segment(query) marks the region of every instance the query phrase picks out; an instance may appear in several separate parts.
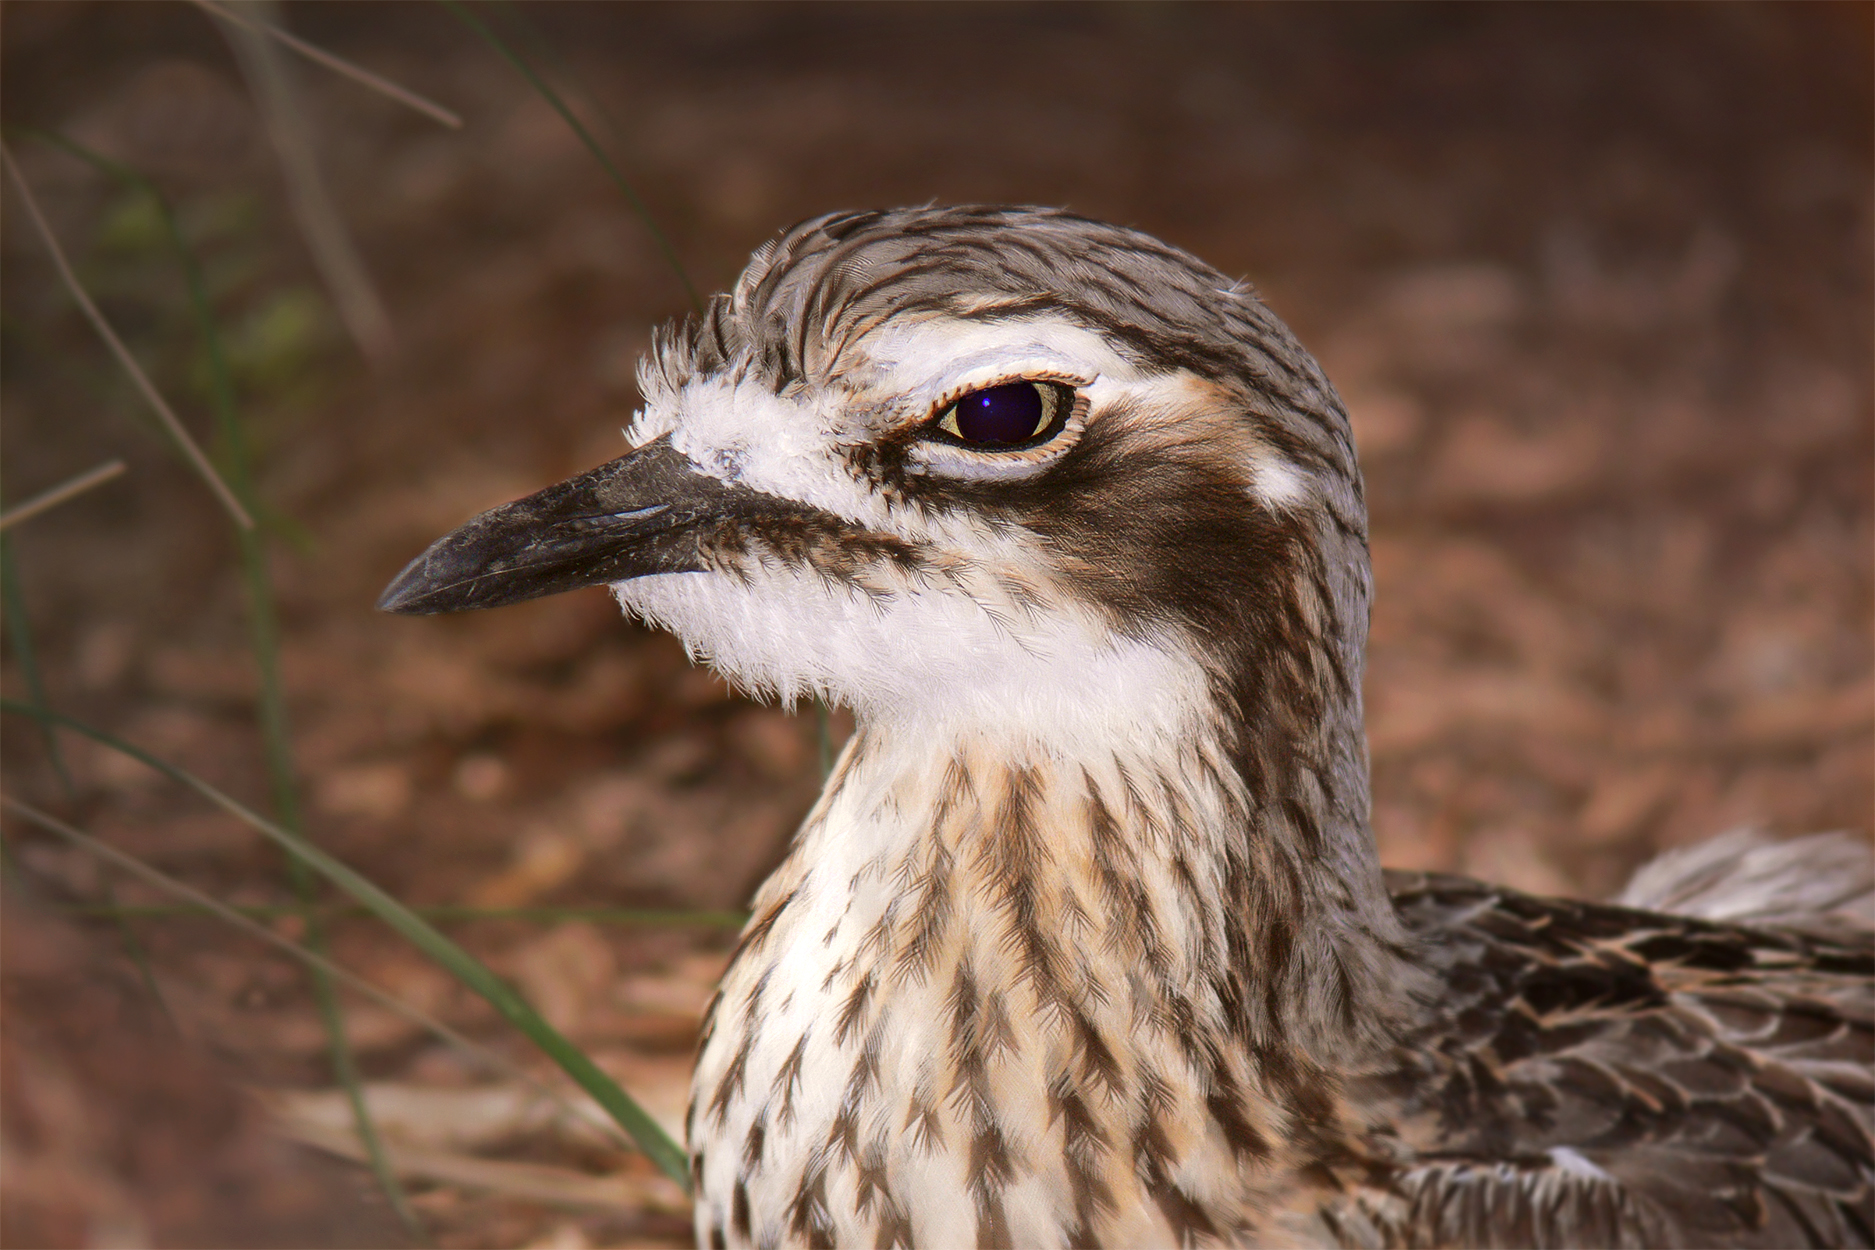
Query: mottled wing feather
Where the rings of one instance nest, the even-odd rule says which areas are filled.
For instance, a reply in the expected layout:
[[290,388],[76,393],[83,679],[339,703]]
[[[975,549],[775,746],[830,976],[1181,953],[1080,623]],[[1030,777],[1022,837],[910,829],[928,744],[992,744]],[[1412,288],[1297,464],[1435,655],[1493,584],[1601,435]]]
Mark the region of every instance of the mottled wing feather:
[[1391,874],[1389,883],[1404,920],[1435,951],[1444,992],[1439,1009],[1398,1069],[1375,1081],[1368,1095],[1397,1107],[1399,1166],[1375,1168],[1333,1217],[1348,1243],[1412,1246],[1867,1246],[1872,1239],[1875,1025],[1875,945],[1864,935],[1835,940],[1788,931],[1743,928],[1630,909],[1532,897],[1462,879]]

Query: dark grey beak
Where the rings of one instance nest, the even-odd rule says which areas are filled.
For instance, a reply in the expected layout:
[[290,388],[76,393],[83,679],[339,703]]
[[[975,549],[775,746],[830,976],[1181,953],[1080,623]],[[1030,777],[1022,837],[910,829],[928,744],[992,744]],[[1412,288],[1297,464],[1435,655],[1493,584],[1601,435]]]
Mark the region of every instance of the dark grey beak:
[[501,606],[574,589],[652,574],[703,570],[701,539],[715,524],[789,507],[787,501],[746,491],[699,472],[663,436],[625,456],[527,497],[489,510],[432,544],[396,577],[377,600],[380,610],[405,614],[427,614]]

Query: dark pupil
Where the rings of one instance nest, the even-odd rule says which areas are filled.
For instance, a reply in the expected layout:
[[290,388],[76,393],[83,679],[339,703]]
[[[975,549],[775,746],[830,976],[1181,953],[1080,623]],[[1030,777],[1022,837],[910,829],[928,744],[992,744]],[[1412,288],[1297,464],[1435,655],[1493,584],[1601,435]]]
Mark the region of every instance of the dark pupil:
[[1026,441],[1035,435],[1042,418],[1043,404],[1039,388],[1035,384],[1019,382],[995,387],[969,394],[957,402],[955,409],[956,427],[964,441],[985,444],[1012,444]]

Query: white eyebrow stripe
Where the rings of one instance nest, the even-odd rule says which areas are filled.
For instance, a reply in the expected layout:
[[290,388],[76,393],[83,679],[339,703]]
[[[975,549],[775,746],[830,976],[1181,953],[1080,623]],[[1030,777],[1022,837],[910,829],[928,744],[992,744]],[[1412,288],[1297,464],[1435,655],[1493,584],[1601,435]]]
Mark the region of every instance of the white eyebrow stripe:
[[905,397],[909,401],[933,404],[948,393],[1032,374],[1054,375],[1088,384],[1101,378],[1130,383],[1141,376],[1138,368],[1119,354],[1105,337],[1086,327],[1058,318],[1037,318],[1014,321],[981,322],[935,318],[884,327],[868,338],[865,349],[870,362],[880,371],[880,389]]

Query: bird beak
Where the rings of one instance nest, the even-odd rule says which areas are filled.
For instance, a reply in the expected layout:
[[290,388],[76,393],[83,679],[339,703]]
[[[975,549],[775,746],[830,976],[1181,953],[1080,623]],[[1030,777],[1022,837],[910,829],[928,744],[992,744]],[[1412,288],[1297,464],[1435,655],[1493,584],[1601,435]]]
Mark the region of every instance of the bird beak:
[[770,509],[785,502],[735,487],[700,472],[663,436],[622,457],[530,496],[486,511],[431,545],[396,577],[378,599],[378,609],[399,614],[427,614],[502,606],[565,591],[652,574],[704,570],[699,537],[711,524]]

